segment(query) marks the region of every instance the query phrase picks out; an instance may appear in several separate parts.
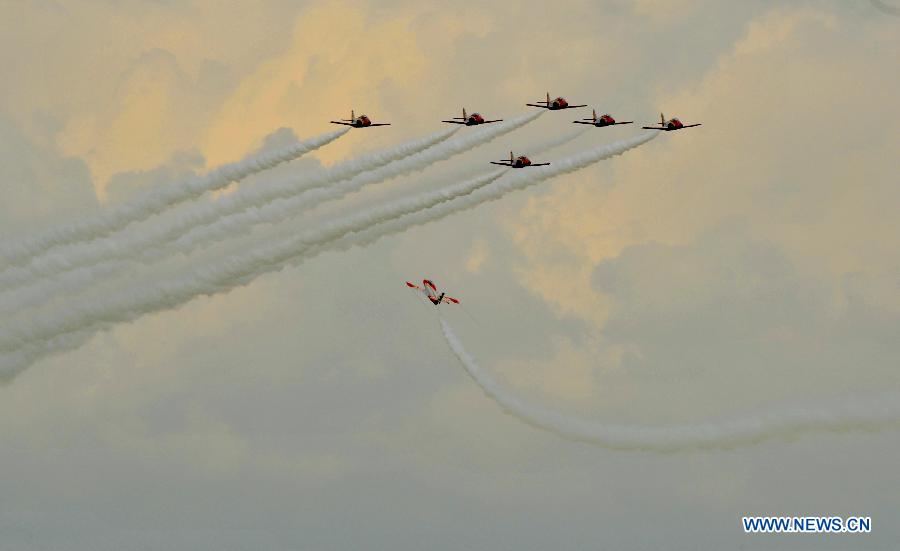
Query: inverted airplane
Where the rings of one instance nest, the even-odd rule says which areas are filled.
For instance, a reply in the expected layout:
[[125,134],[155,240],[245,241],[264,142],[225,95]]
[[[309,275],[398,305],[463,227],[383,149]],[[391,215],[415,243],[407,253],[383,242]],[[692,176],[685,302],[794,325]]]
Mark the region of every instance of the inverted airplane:
[[491,162],[491,164],[515,168],[519,168],[543,166],[547,166],[551,163],[533,163],[526,155],[515,157],[511,150],[509,160],[502,160],[498,162]]
[[443,120],[444,123],[458,124],[470,126],[500,122],[504,119],[489,120],[485,120],[483,116],[477,112],[475,113],[467,114],[465,107],[462,110],[462,117],[453,117],[453,120]]
[[405,283],[409,287],[421,291],[432,304],[436,306],[443,303],[448,304],[459,304],[459,300],[452,297],[446,296],[444,292],[441,292],[438,296],[438,291],[435,284],[430,279],[423,279],[423,287],[420,287],[408,281]]
[[592,117],[574,121],[572,123],[594,125],[592,126],[601,127],[616,125],[630,124],[634,121],[626,121],[618,122],[608,113],[597,118],[596,110],[592,110]]
[[703,123],[700,123],[685,125],[677,118],[672,118],[667,121],[662,113],[660,113],[660,121],[659,126],[645,126],[641,128],[645,129],[667,131],[679,130],[692,127],[700,126]]
[[549,91],[546,95],[546,100],[540,100],[535,103],[529,103],[525,105],[542,108],[550,110],[558,110],[583,107],[587,105],[570,105],[566,99],[562,97],[557,97],[551,101]]
[[351,119],[343,119],[339,121],[330,121],[330,123],[350,126],[354,128],[360,128],[382,126],[390,125],[390,123],[374,123],[365,115],[355,116],[354,110],[351,110]]

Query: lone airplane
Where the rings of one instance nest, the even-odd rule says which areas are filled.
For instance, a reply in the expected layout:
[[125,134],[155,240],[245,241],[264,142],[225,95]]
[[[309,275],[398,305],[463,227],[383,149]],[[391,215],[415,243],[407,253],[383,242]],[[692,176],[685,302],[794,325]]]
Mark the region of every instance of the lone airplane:
[[354,128],[358,128],[382,126],[390,125],[390,123],[374,123],[365,115],[355,116],[354,110],[351,110],[351,119],[343,119],[339,121],[330,121],[330,123],[350,126]]
[[626,121],[618,122],[609,114],[605,114],[597,118],[596,110],[592,110],[592,117],[574,121],[572,123],[592,125],[598,127],[602,127],[614,125],[630,124],[634,121]]
[[476,112],[467,115],[465,108],[462,108],[462,117],[454,117],[453,120],[443,120],[444,123],[458,124],[470,126],[500,122],[504,119],[489,120],[485,120],[483,116]]
[[511,150],[509,160],[502,160],[498,162],[491,162],[491,164],[515,168],[519,168],[543,166],[547,166],[551,163],[534,163],[526,156],[521,156],[515,157]]
[[703,123],[700,123],[685,125],[677,118],[672,118],[667,121],[661,112],[659,126],[645,126],[641,128],[645,129],[666,131],[670,131],[699,126]]
[[587,105],[570,105],[566,99],[562,97],[557,97],[551,101],[549,91],[546,95],[546,100],[540,100],[535,103],[529,103],[525,105],[542,108],[550,110],[558,110],[583,107]]
[[423,281],[423,287],[420,287],[408,281],[405,284],[409,287],[421,291],[432,304],[436,306],[442,303],[451,304],[459,304],[459,300],[448,296],[447,297],[443,291],[439,295],[435,284],[431,280],[425,279]]

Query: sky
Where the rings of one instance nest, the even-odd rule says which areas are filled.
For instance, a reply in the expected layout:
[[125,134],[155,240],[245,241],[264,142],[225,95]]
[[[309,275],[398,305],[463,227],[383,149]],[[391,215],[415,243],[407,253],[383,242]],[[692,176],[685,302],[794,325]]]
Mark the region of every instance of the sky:
[[[867,431],[798,433],[734,447],[669,452],[620,450],[568,439],[525,423],[499,406],[470,379],[443,338],[436,309],[417,300],[403,282],[432,278],[465,308],[440,308],[467,350],[499,384],[532,405],[596,423],[663,428],[815,404],[830,407],[900,392],[900,110],[900,1],[854,0],[725,2],[682,0],[520,2],[346,1],[44,1],[0,4],[0,228],[3,242],[19,242],[61,223],[93,219],[151,189],[164,188],[232,162],[335,130],[328,121],[361,112],[393,126],[349,132],[308,155],[196,200],[211,205],[249,188],[291,178],[430,135],[463,108],[510,120],[548,92],[637,124],[589,130],[556,148],[541,148],[589,111],[551,112],[488,144],[273,224],[263,224],[193,252],[130,268],[36,309],[4,314],[4,328],[57,317],[70,304],[92,305],[166,284],[198,269],[380,205],[467,180],[513,149],[549,162],[637,135],[662,112],[703,126],[662,135],[619,156],[363,246],[326,251],[302,262],[285,262],[243,284],[80,335],[75,346],[37,359],[0,383],[0,543],[2,551],[160,549],[699,549],[897,549],[900,508],[900,433],[896,424]],[[746,535],[740,527],[744,515],[871,515],[871,535]],[[126,230],[139,237],[157,218]],[[189,212],[184,204],[158,220]]]

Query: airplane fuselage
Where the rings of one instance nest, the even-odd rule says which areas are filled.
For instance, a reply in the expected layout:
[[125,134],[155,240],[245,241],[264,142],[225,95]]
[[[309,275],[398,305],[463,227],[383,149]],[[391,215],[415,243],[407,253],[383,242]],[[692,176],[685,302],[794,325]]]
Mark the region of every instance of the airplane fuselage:
[[474,114],[469,115],[465,122],[466,126],[472,126],[482,124],[486,121],[481,115],[477,113],[472,113]]
[[566,109],[569,105],[567,100],[561,97],[559,97],[548,103],[548,109],[553,110]]
[[351,121],[352,126],[358,128],[369,126],[373,123],[371,121],[367,116],[363,115],[358,117]]
[[698,123],[686,125],[677,118],[673,118],[666,120],[661,113],[660,122],[658,126],[647,126],[641,127],[645,129],[667,131],[674,131],[699,126],[702,124]]
[[540,100],[534,103],[528,103],[525,105],[529,106],[542,108],[550,110],[560,110],[581,107],[585,107],[585,105],[571,105],[564,97],[558,97],[551,100],[548,92],[545,100]]

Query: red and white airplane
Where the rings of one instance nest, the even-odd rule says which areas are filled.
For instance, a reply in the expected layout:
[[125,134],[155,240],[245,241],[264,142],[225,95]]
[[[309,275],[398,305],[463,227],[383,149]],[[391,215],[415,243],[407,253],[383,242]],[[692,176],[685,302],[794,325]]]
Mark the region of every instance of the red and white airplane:
[[526,155],[515,157],[511,150],[509,160],[502,160],[498,162],[491,162],[491,164],[515,168],[519,168],[543,166],[547,166],[551,163],[533,163]]
[[699,126],[703,123],[700,123],[685,125],[677,118],[672,118],[667,121],[661,112],[659,126],[644,126],[643,129],[670,131]]
[[435,284],[431,280],[425,279],[423,281],[423,287],[420,287],[408,281],[405,283],[409,287],[421,291],[426,297],[430,301],[436,306],[443,303],[448,304],[459,304],[460,300],[447,296],[442,291],[438,296],[438,291]]
[[500,122],[504,119],[489,120],[485,120],[483,116],[477,112],[475,113],[467,114],[465,107],[462,110],[462,117],[454,117],[453,120],[444,120],[441,122],[447,123],[458,124],[470,126]]
[[542,108],[550,110],[558,110],[574,108],[586,107],[586,105],[570,105],[566,99],[562,97],[557,97],[551,101],[549,91],[546,95],[546,100],[540,100],[535,103],[529,103],[525,105]]
[[597,118],[596,110],[592,110],[592,117],[574,121],[572,123],[592,125],[598,127],[602,127],[614,125],[630,124],[634,121],[626,121],[618,122],[609,114],[604,114]]
[[330,121],[330,123],[350,126],[356,128],[360,128],[382,126],[390,125],[390,123],[374,123],[365,115],[355,116],[354,110],[351,110],[351,119],[343,119],[339,121]]

